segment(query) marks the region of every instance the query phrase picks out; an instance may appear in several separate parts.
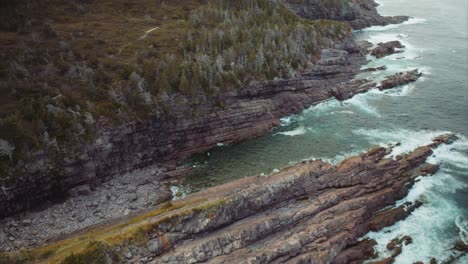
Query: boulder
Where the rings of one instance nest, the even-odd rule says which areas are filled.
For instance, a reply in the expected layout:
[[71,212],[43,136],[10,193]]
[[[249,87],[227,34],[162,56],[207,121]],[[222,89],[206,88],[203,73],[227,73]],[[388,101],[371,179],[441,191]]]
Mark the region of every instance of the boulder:
[[420,72],[416,69],[411,71],[405,72],[401,72],[387,77],[382,81],[380,87],[379,85],[379,90],[385,90],[390,89],[407,84],[413,82],[414,82],[422,76],[422,73]]
[[402,51],[396,49],[400,49],[404,48],[404,44],[403,46],[399,41],[389,41],[391,42],[379,43],[378,44],[376,48],[375,48],[371,51],[371,55],[377,57],[375,58],[380,58],[393,54],[397,53],[401,53]]

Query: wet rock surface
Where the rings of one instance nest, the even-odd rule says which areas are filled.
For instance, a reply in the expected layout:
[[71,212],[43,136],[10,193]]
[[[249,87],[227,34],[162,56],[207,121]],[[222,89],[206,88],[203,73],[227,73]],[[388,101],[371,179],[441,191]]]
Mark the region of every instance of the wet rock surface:
[[367,239],[360,241],[355,244],[350,246],[346,249],[339,253],[333,260],[332,264],[359,264],[369,259],[373,259],[377,257],[377,254],[374,249],[374,246],[377,245],[376,241],[371,239]]
[[413,82],[414,82],[419,79],[422,75],[423,74],[416,69],[411,71],[405,72],[401,72],[394,75],[388,77],[384,80],[382,81],[380,86],[379,87],[380,90],[385,90],[390,89],[407,84]]
[[387,68],[384,64],[383,66],[375,67],[367,68],[362,70],[362,72],[369,72],[382,71],[387,69]]
[[394,54],[403,52],[402,50],[398,50],[405,47],[398,41],[389,41],[391,42],[382,43],[378,43],[377,47],[375,48],[371,51],[371,55],[376,57],[377,58],[382,58],[386,56]]

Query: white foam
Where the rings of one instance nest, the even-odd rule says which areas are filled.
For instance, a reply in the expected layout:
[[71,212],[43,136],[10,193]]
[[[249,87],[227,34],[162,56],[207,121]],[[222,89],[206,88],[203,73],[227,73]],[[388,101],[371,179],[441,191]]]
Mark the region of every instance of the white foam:
[[347,158],[361,154],[365,152],[364,150],[360,151],[356,150],[355,151],[345,152],[343,152],[339,154],[332,158],[321,158],[321,160],[331,164],[337,165]]
[[432,189],[426,189],[426,193],[428,193],[432,196],[427,204],[413,212],[408,218],[403,221],[398,222],[393,226],[385,228],[378,233],[372,232],[365,236],[370,238],[375,239],[378,244],[375,248],[379,255],[380,259],[388,257],[392,254],[386,249],[386,245],[394,238],[409,235],[414,241],[412,244],[404,246],[402,253],[395,259],[395,263],[410,264],[418,261],[422,261],[427,264],[433,256],[440,262],[449,258],[452,254],[450,248],[456,240],[453,236],[445,235],[449,226],[453,225],[454,218],[462,212],[455,205],[448,202],[443,196],[434,194]]
[[[413,212],[408,218],[378,232],[370,232],[365,237],[375,239],[378,244],[375,248],[379,255],[380,259],[388,257],[392,254],[386,249],[386,245],[394,238],[407,235],[413,238],[413,243],[404,247],[402,253],[395,259],[395,263],[413,263],[417,261],[421,261],[428,263],[433,256],[440,262],[449,258],[453,253],[449,250],[458,238],[451,235],[448,231],[454,224],[455,219],[463,212],[450,200],[445,198],[447,194],[466,187],[449,174],[442,171],[431,177],[421,177],[411,190],[407,197],[402,200],[397,202],[397,206],[401,205],[408,201],[424,200],[425,204]],[[462,222],[459,222],[463,229]]]
[[353,131],[353,133],[366,136],[372,144],[383,146],[387,146],[390,144],[394,145],[397,143],[401,143],[400,145],[394,147],[391,154],[389,154],[389,157],[395,157],[395,156],[410,152],[418,147],[430,144],[435,137],[450,133],[446,131],[413,131],[404,129],[392,130],[366,129],[359,129]]
[[187,194],[191,193],[190,188],[186,188],[179,186],[174,185],[170,187],[170,189],[172,194],[173,200],[177,200],[182,198],[186,196],[187,196]]
[[468,221],[466,220],[461,216],[457,216],[457,217],[455,220],[455,224],[459,230],[459,235],[464,244],[468,245]]
[[355,113],[355,112],[347,110],[343,110],[341,111],[334,111],[330,113],[333,114],[345,114],[354,115]]
[[310,107],[303,112],[304,114],[313,113],[320,113],[327,112],[331,109],[337,108],[342,106],[342,103],[339,101],[335,99],[331,99],[326,101],[325,101],[318,104]]
[[399,28],[400,26],[411,25],[420,24],[424,24],[427,20],[423,18],[410,18],[410,19],[400,24],[391,24],[384,26],[374,26],[367,28],[363,29],[363,31],[385,31],[387,30]]
[[307,131],[304,126],[300,126],[295,129],[290,131],[280,132],[279,132],[274,135],[278,134],[287,136],[291,136],[292,137],[306,134]]
[[[414,202],[418,200],[423,200],[425,204],[412,213],[408,218],[378,232],[370,232],[365,237],[375,239],[378,244],[375,249],[378,253],[380,259],[388,257],[392,254],[386,249],[386,245],[394,238],[409,235],[415,241],[409,245],[405,245],[401,254],[395,258],[395,263],[410,264],[420,260],[427,264],[434,256],[439,262],[449,259],[454,254],[451,248],[456,241],[462,239],[467,239],[468,222],[460,216],[464,213],[457,205],[453,199],[447,199],[447,195],[452,195],[459,190],[467,188],[468,186],[453,176],[453,170],[451,166],[467,168],[468,164],[468,156],[464,153],[468,148],[468,142],[465,137],[457,135],[460,139],[449,145],[442,145],[435,149],[433,154],[427,161],[434,164],[441,164],[441,169],[434,175],[430,177],[420,177],[406,197],[395,204],[399,206],[407,202]],[[383,146],[400,142],[401,146],[395,147],[390,156],[406,153],[420,146],[430,144],[434,137],[449,133],[444,131],[413,131],[404,129],[384,130],[368,130],[360,129],[352,132],[368,137],[370,142]],[[450,231],[454,226],[458,227],[460,238],[454,236]]]
[[[413,187],[405,198],[397,202],[395,206],[400,206],[408,202],[414,202],[425,196],[433,196],[429,191],[433,189],[446,194],[451,193],[455,193],[456,191],[467,187],[466,184],[464,184],[455,179],[452,175],[445,170],[441,169],[441,170],[431,177],[418,177],[418,183]],[[438,198],[436,197],[426,197],[426,201],[428,199]]]
[[435,149],[433,155],[427,159],[427,162],[434,164],[446,163],[461,169],[468,169],[468,157],[462,152],[467,149],[468,141],[463,137],[462,137],[451,145],[442,145]]
[[280,126],[287,126],[291,124],[297,117],[296,115],[292,115],[290,116],[284,117],[280,119]]
[[374,93],[388,96],[406,96],[410,94],[415,90],[416,86],[413,84],[408,84],[403,86],[387,90],[381,91],[380,91],[376,89],[376,92]]
[[427,22],[427,19],[423,18],[418,18],[414,17],[402,23],[404,25],[408,25],[423,24]]
[[350,99],[345,101],[345,104],[349,104],[357,108],[362,111],[375,116],[377,117],[381,117],[380,113],[379,113],[375,107],[371,106],[366,98],[369,95],[363,94],[359,94]]

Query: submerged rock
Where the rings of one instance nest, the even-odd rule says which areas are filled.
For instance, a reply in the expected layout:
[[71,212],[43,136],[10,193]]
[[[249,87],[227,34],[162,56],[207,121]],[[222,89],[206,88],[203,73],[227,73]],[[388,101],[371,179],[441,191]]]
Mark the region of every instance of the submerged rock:
[[362,72],[369,72],[382,71],[387,69],[387,67],[385,66],[380,66],[378,67],[374,67],[363,69]]
[[468,245],[466,244],[462,241],[457,241],[453,247],[451,248],[454,250],[462,252],[468,253]]

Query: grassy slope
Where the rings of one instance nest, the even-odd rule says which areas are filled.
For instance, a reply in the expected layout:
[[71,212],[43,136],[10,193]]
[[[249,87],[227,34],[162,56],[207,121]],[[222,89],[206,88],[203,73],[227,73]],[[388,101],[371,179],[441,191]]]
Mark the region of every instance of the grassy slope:
[[122,257],[115,251],[115,247],[125,247],[133,245],[144,245],[148,240],[149,234],[155,230],[158,225],[176,222],[186,217],[193,216],[194,214],[208,216],[215,208],[228,202],[226,199],[216,197],[209,200],[205,198],[197,198],[186,201],[174,201],[174,203],[166,203],[151,211],[131,218],[119,220],[115,222],[99,226],[95,226],[90,229],[69,235],[69,238],[64,238],[48,244],[19,252],[7,253],[0,253],[0,264],[9,263],[89,263],[88,259],[96,254],[102,254],[105,249],[105,255],[112,255],[116,258]]

